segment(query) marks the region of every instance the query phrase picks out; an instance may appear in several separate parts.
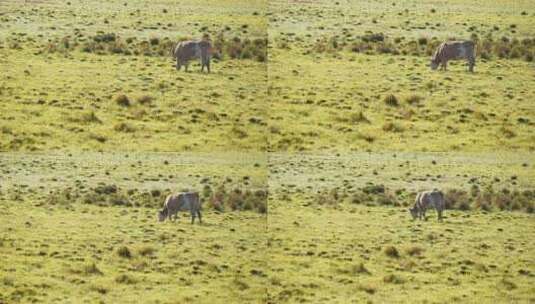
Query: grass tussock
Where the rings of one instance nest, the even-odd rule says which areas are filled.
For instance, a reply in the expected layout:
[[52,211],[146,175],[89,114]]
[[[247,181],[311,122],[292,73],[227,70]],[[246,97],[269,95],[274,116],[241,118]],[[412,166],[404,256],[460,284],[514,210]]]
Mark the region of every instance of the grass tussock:
[[394,95],[392,94],[388,94],[390,95],[385,96],[384,100],[383,100],[386,105],[389,106],[393,107],[397,107],[399,106],[399,102],[398,98]]
[[114,100],[117,105],[124,107],[128,107],[131,105],[131,101],[130,100],[127,96],[123,94],[118,94],[120,95],[115,96]]
[[[43,51],[47,53],[58,53],[67,54],[74,51],[78,51],[86,53],[92,53],[100,55],[110,54],[128,56],[171,56],[172,50],[178,41],[193,40],[191,37],[181,37],[176,40],[166,37],[152,37],[148,39],[140,39],[136,37],[129,37],[125,38],[113,33],[106,33],[100,32],[95,35],[88,37],[78,37],[66,36],[61,38],[57,38],[45,45]],[[252,37],[234,36],[231,38],[226,38],[224,31],[217,33],[212,41],[214,51],[213,57],[217,59],[222,59],[226,57],[234,59],[245,59],[254,60],[258,62],[266,62],[267,58],[267,39],[258,37]]]
[[[505,188],[499,191],[494,190],[491,186],[481,189],[475,185],[470,191],[462,189],[447,189],[443,191],[445,200],[445,205],[446,209],[460,210],[462,211],[475,210],[494,211],[492,210],[509,211],[523,211],[532,214],[535,210],[535,191],[530,189],[522,190],[510,190]],[[313,197],[313,201],[318,205],[337,205],[343,203],[372,205],[377,206],[407,207],[413,205],[416,194],[408,192],[403,189],[388,189],[384,185],[370,183],[358,189],[346,189],[338,187],[330,189],[327,188],[319,190]]]
[[400,258],[400,254],[397,248],[393,246],[388,246],[384,248],[384,251],[385,255],[391,258]]
[[85,275],[103,275],[103,272],[97,267],[95,263],[89,263],[91,264],[87,264],[82,267],[82,271],[81,272]]
[[115,278],[115,282],[121,284],[125,284],[129,285],[136,284],[137,282],[137,280],[133,277],[129,275],[125,274],[121,274]]
[[[344,51],[348,51],[356,53],[373,54],[405,55],[418,56],[431,56],[443,41],[435,37],[431,38],[425,37],[414,38],[400,37],[389,37],[382,33],[368,32],[356,39],[350,36],[340,37],[323,37],[317,40],[311,50],[315,53],[328,53],[332,54]],[[524,60],[528,62],[533,62],[535,51],[535,38],[531,37],[527,37],[520,39],[503,36],[498,38],[489,33],[483,37],[479,37],[476,33],[469,38],[476,44],[477,56],[484,60],[501,59],[513,59]],[[449,38],[452,40],[466,40],[466,38]],[[291,47],[287,42],[287,48]]]
[[[155,189],[144,191],[140,191],[136,189],[123,189],[113,184],[101,184],[97,186],[89,189],[64,188],[56,190],[47,195],[45,202],[50,205],[67,206],[77,203],[101,206],[147,207],[152,208],[160,208],[165,199],[166,195],[170,194],[170,190]],[[203,204],[203,208],[213,209],[220,212],[233,211],[252,211],[264,214],[267,212],[267,191],[263,189],[246,189],[235,187],[230,190],[223,185],[205,185],[201,193],[201,200]],[[139,253],[142,255],[149,255],[153,253],[155,249],[145,248]]]
[[116,252],[119,257],[124,258],[130,259],[133,256],[129,248],[125,246],[122,246],[118,248]]

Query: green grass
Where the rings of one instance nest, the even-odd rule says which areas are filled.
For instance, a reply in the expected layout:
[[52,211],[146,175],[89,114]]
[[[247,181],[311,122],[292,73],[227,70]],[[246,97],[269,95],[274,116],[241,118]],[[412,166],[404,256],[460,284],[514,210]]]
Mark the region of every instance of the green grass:
[[[371,150],[375,151],[489,151],[493,149],[530,151],[534,149],[533,124],[531,117],[535,117],[535,109],[530,101],[534,97],[532,91],[526,89],[526,84],[534,84],[529,72],[533,68],[526,62],[509,60],[480,63],[476,74],[469,74],[461,64],[453,64],[446,73],[432,71],[427,67],[428,59],[416,57],[348,54],[332,57],[327,55],[315,56],[304,56],[295,51],[275,50],[270,56],[270,89],[271,93],[270,151],[337,151],[341,152]],[[385,97],[394,95],[398,101],[396,106],[385,102]],[[384,128],[388,124],[395,124],[397,128]],[[360,116],[366,119],[353,119]]]
[[[166,195],[184,189],[198,190],[204,196],[204,187],[250,190],[266,188],[266,160],[262,154],[246,153],[154,153],[150,154],[137,152],[111,153],[1,153],[0,158],[0,171],[3,177],[0,183],[0,231],[0,302],[73,302],[136,302],[141,298],[148,303],[190,302],[211,303],[224,301],[233,302],[263,303],[266,296],[265,253],[267,219],[265,214],[250,211],[232,212],[228,209],[223,212],[215,211],[203,196],[203,224],[190,225],[190,215],[181,212],[177,223],[158,223],[157,212],[163,204]],[[111,189],[116,187],[121,191],[133,190],[135,194],[127,197],[129,204],[117,207],[105,203],[114,197]],[[82,192],[96,200],[86,204],[77,198]]]
[[[71,45],[71,51],[48,53],[49,40],[54,41],[68,37],[69,41],[89,39],[100,33],[112,33],[122,40],[133,38],[137,41],[168,38],[174,41],[184,37],[200,38],[203,33],[210,33],[214,39],[221,32],[228,41],[235,36],[249,39],[266,38],[265,6],[262,1],[220,1],[207,5],[192,1],[181,2],[180,6],[168,0],[146,8],[146,2],[136,1],[123,5],[124,1],[112,1],[105,4],[71,1],[71,6],[57,0],[28,6],[20,6],[10,2],[0,4],[8,13],[1,16],[4,25],[0,30],[0,62],[3,71],[0,84],[1,111],[0,134],[0,151],[97,151],[118,151],[125,150],[148,151],[263,151],[267,145],[266,131],[267,109],[266,99],[267,65],[252,59],[236,60],[227,57],[213,62],[213,73],[209,75],[199,73],[200,68],[197,62],[192,63],[191,73],[176,72],[171,56],[138,56],[88,54]],[[128,98],[129,104],[118,104],[115,99],[122,94]],[[27,22],[16,21],[29,18]]]
[[[282,2],[270,2],[270,32],[269,75],[270,124],[269,151],[327,151],[344,153],[350,151],[491,151],[497,149],[509,151],[533,151],[535,139],[532,132],[535,107],[529,101],[534,97],[532,91],[525,88],[535,85],[531,76],[532,64],[524,60],[478,59],[475,74],[467,73],[465,62],[453,62],[447,72],[430,71],[429,56],[368,55],[350,52],[347,47],[342,51],[319,53],[313,51],[317,41],[337,37],[339,41],[355,41],[371,33],[383,33],[387,39],[403,38],[410,40],[422,38],[443,40],[451,38],[469,39],[473,33],[483,38],[490,34],[495,38],[521,39],[534,37],[533,9],[529,1],[506,1],[482,6],[482,1],[456,1],[445,4],[434,1],[405,1],[401,3],[387,1],[343,3],[339,2],[315,1],[289,6]],[[396,96],[397,104],[385,103],[386,96]]]
[[8,303],[29,302],[82,303],[111,302],[134,303],[142,299],[146,303],[192,302],[200,303],[229,302],[263,303],[266,296],[265,264],[266,216],[248,212],[219,214],[205,211],[203,225],[190,225],[188,216],[181,214],[177,223],[158,223],[156,209],[82,206],[78,205],[68,209],[60,207],[34,207],[35,202],[17,203],[4,200],[0,216],[2,224],[0,255],[2,262],[0,266],[0,301]]
[[398,303],[444,303],[455,302],[470,303],[476,301],[516,302],[520,303],[533,301],[533,275],[535,268],[532,259],[533,243],[526,238],[534,228],[533,216],[520,213],[480,213],[453,211],[446,211],[443,224],[438,222],[433,212],[428,213],[430,218],[427,222],[412,222],[407,209],[345,205],[335,207],[303,207],[299,196],[292,196],[290,201],[271,200],[268,220],[269,232],[269,300],[274,303],[320,302],[337,303],[393,302]]
[[[534,8],[530,0],[496,2],[455,0],[359,1],[179,1],[54,1],[0,2],[0,186],[0,303],[98,303],[253,303],[412,303],[534,302],[533,218],[535,118],[532,46],[518,46],[535,36]],[[427,46],[449,38],[468,39],[475,37],[505,41],[478,59],[473,75],[462,62],[451,62],[448,72],[430,71]],[[176,71],[167,52],[169,41],[199,37],[208,32],[215,43],[225,40],[223,58],[214,58],[211,74],[201,74],[196,61],[188,73]],[[204,202],[203,224],[192,225],[184,212],[177,223],[157,222],[157,212],[167,194],[188,189],[199,191]],[[426,221],[412,221],[406,206],[412,205],[417,190],[443,189],[449,198],[466,192],[439,223],[431,210]],[[402,56],[381,50],[352,52],[351,44],[372,36],[384,37],[386,46],[394,41]],[[515,54],[498,56],[517,39]],[[263,60],[265,39],[269,42],[267,63]],[[417,53],[410,50],[410,41],[419,41]],[[94,42],[104,37],[115,37],[115,41]]]
[[413,191],[436,188],[447,189],[459,189],[470,190],[471,186],[486,187],[493,187],[496,191],[505,188],[512,190],[522,190],[533,189],[535,177],[535,158],[529,153],[434,153],[397,152],[379,153],[356,152],[336,155],[329,153],[274,153],[269,156],[269,187],[274,191],[299,191],[309,194],[313,194],[322,189],[342,188],[351,189],[361,188],[368,184],[382,185],[393,190],[402,189]]
[[0,153],[0,171],[3,176],[1,185],[5,190],[12,189],[24,192],[32,188],[36,194],[46,194],[51,190],[71,188],[79,188],[80,184],[86,188],[95,187],[102,184],[108,185],[113,184],[124,189],[150,190],[154,189],[176,191],[187,188],[201,190],[203,185],[218,185],[226,183],[230,187],[248,187],[252,189],[264,188],[267,180],[266,163],[266,157],[260,153],[147,153],[133,152],[111,153],[86,152],[65,154],[61,153]]

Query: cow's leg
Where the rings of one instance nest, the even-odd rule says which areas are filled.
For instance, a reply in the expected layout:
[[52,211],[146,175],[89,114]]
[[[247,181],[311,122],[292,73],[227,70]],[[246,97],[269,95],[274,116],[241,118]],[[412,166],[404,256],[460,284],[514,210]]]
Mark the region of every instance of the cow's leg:
[[445,72],[447,69],[447,60],[443,60],[442,63],[442,68]]
[[438,220],[441,221],[442,221],[442,211],[437,210],[438,216]]
[[207,60],[206,63],[206,65],[208,73],[210,73],[211,72],[210,67],[210,60]]
[[470,57],[468,61],[469,65],[469,72],[474,72],[475,60],[472,56],[471,59]]
[[185,65],[185,72],[188,72],[189,62],[187,62],[183,65]]
[[176,60],[176,67],[177,71],[180,71],[181,66],[180,61],[177,57]]
[[202,216],[200,210],[198,210],[197,213],[198,219],[199,217],[199,223],[202,224]]
[[195,212],[191,212],[191,224],[194,224],[195,218]]

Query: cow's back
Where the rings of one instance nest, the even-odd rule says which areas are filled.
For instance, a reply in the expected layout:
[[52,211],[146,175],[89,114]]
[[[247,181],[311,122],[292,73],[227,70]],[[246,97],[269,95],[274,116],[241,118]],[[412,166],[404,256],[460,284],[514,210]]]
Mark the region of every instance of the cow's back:
[[443,193],[440,191],[435,190],[431,191],[425,191],[421,193],[420,199],[419,203],[420,203],[422,209],[434,208],[440,211],[444,209],[444,204],[445,206]]
[[462,59],[474,57],[475,46],[473,41],[449,41],[443,43],[440,48],[439,52],[442,59],[445,60]]
[[200,209],[200,205],[199,196],[197,192],[183,192],[178,194],[179,206],[179,211],[190,211],[195,212]]
[[177,44],[174,51],[174,57],[177,58],[182,61],[186,61],[194,58],[199,56],[199,51],[198,42],[194,41],[182,41],[178,43]]

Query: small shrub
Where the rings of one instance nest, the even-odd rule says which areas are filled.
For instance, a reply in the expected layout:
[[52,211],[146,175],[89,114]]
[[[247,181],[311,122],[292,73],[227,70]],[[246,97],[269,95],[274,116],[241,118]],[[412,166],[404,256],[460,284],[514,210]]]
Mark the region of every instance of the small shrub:
[[384,252],[388,257],[395,258],[399,258],[400,256],[399,252],[396,247],[392,246],[387,246],[386,248],[385,246]]
[[107,141],[107,138],[106,137],[102,135],[96,134],[91,133],[90,135],[89,133],[89,138],[97,141],[101,143],[103,143]]
[[367,194],[384,194],[385,192],[385,186],[383,185],[379,185],[371,184],[362,188],[362,191]]
[[383,130],[387,132],[393,132],[400,133],[404,131],[404,127],[396,123],[390,122],[386,122],[382,127]]
[[160,43],[160,39],[156,37],[152,37],[154,38],[150,38],[149,41],[150,45],[154,46],[159,44]]
[[129,99],[126,95],[122,94],[115,96],[115,99],[114,99],[117,105],[125,107],[129,107],[131,104],[130,100]]
[[97,285],[92,285],[90,288],[90,290],[95,291],[101,294],[105,294],[109,291],[108,290],[106,287]]
[[351,114],[349,118],[350,122],[354,124],[359,123],[370,123],[369,119],[364,115],[362,111],[358,111],[360,112],[352,113]]
[[122,122],[120,123],[119,123],[114,126],[114,130],[118,132],[130,133],[135,132],[135,128],[131,125],[127,123]]
[[131,252],[128,247],[124,246],[120,246],[122,247],[118,248],[117,253],[118,256],[124,258],[128,258],[128,259],[132,258],[132,256]]
[[512,130],[506,127],[502,127],[501,126],[500,131],[505,137],[505,138],[509,139],[515,137],[516,137],[516,133]]
[[247,137],[248,135],[246,131],[236,126],[232,128],[231,132],[239,139],[243,139]]
[[389,106],[395,107],[399,106],[399,102],[396,96],[392,94],[388,95],[384,98],[384,103]]
[[153,97],[146,95],[144,95],[137,98],[137,102],[142,105],[146,105],[152,103],[153,99]]
[[401,277],[397,275],[393,274],[389,274],[383,278],[383,280],[385,283],[402,284],[406,281]]
[[424,250],[423,249],[423,248],[417,246],[408,247],[406,251],[408,255],[413,256],[420,256]]
[[376,139],[376,137],[372,135],[368,134],[358,133],[357,136],[358,139],[360,139],[364,140],[369,143],[373,143]]
[[120,284],[134,284],[138,281],[132,277],[126,274],[121,274],[115,278],[115,282],[119,283]]
[[419,104],[423,99],[424,98],[418,95],[411,95],[405,99],[406,103],[410,104],[411,105]]
[[141,256],[146,256],[153,255],[156,250],[152,247],[148,246],[141,247],[138,251]]
[[359,284],[358,289],[365,292],[369,294],[375,294],[375,293],[377,290],[378,289],[374,286],[367,284],[369,285],[360,285]]
[[84,265],[82,272],[86,275],[102,275],[103,273],[96,265],[95,263],[91,263],[91,264]]
[[82,114],[80,119],[82,123],[102,123],[102,122],[96,115],[93,111],[89,111]]
[[104,194],[108,195],[112,194],[117,193],[118,189],[116,185],[112,184],[108,185],[101,185],[97,186],[94,190],[95,193],[100,194]]
[[355,275],[358,274],[371,274],[371,273],[365,266],[362,262],[356,265],[352,265],[351,269],[351,273]]
[[93,37],[93,40],[96,42],[110,42],[115,41],[117,37],[116,36],[114,33],[108,33],[104,34],[99,34]]

